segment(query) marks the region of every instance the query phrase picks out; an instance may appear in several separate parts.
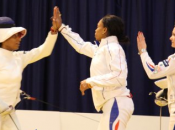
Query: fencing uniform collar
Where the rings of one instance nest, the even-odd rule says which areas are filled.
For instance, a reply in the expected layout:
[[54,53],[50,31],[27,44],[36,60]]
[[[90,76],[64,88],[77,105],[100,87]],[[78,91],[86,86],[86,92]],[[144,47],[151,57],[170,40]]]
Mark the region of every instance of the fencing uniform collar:
[[2,53],[4,55],[8,56],[12,56],[13,55],[13,51],[5,50],[7,49],[0,48],[0,53]]
[[99,47],[101,47],[107,44],[108,43],[112,43],[116,42],[119,43],[118,40],[119,39],[115,36],[108,36],[110,37],[103,38],[100,43]]

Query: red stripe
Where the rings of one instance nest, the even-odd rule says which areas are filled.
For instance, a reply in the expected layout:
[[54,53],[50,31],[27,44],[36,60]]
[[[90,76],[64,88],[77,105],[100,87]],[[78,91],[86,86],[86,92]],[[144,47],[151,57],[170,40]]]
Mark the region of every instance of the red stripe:
[[133,96],[130,92],[130,95],[129,95],[126,97],[133,98]]
[[115,126],[115,130],[118,130],[119,126],[119,120]]
[[152,67],[154,69],[156,67],[148,63],[150,67]]
[[170,62],[171,58],[167,61]]

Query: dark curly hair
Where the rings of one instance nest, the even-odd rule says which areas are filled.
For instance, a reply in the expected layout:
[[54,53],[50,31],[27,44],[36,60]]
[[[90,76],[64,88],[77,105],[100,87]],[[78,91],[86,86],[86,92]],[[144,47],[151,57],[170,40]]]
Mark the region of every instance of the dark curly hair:
[[114,15],[107,15],[102,18],[103,26],[107,28],[108,30],[108,36],[113,36],[111,35],[116,36],[117,36],[118,39],[120,43],[127,44],[129,43],[129,39],[128,36],[126,36],[124,32],[125,30],[125,28],[123,20],[121,18]]

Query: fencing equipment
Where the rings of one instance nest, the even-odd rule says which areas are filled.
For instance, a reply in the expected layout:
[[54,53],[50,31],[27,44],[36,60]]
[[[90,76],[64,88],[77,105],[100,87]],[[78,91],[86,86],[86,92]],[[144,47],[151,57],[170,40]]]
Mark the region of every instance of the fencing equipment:
[[[57,38],[57,34],[53,36],[49,31],[49,33],[44,43],[40,46],[29,51],[19,51],[15,52],[0,48],[0,96],[0,112],[3,111],[3,106],[7,106],[12,105],[14,108],[16,105],[20,100],[20,90],[22,77],[22,73],[25,67],[29,64],[37,61],[45,57],[50,55],[52,51],[55,44]],[[0,130],[19,130],[21,129],[18,122],[14,111],[9,114],[3,115],[0,114]],[[12,119],[15,122],[17,122],[15,127],[13,122],[12,123]]]
[[141,54],[141,58],[143,66],[147,74],[150,79],[156,79],[164,77],[166,77],[167,84],[168,88],[168,104],[170,116],[169,129],[170,130],[174,130],[175,128],[175,54],[171,55],[166,59],[158,63],[158,65],[155,65],[152,60],[149,56],[147,52],[145,52]]
[[[98,130],[124,130],[128,121],[132,114],[134,109],[134,107],[132,99],[126,96],[130,96],[130,91],[126,88],[127,84],[126,77],[127,79],[127,65],[124,51],[120,45],[116,36],[110,36],[106,38],[102,39],[99,46],[96,43],[95,45],[90,42],[85,42],[78,34],[71,31],[71,28],[62,24],[62,25],[59,30],[61,30],[61,33],[70,44],[78,53],[83,54],[91,58],[92,58],[90,69],[90,77],[86,79],[86,82],[92,86],[92,90],[91,88],[94,105],[97,111],[103,110],[103,114]],[[114,129],[111,125],[108,119],[110,119],[110,112],[119,114],[113,118],[113,122],[114,126],[117,120],[121,120],[121,123],[118,123],[118,129]],[[126,111],[124,110],[123,112],[123,107],[122,105],[125,105]],[[128,114],[124,115],[127,110]],[[120,127],[121,125],[124,124],[124,126]],[[121,104],[121,102],[125,103]],[[107,121],[107,123],[103,123]],[[118,100],[116,99],[121,98]]]

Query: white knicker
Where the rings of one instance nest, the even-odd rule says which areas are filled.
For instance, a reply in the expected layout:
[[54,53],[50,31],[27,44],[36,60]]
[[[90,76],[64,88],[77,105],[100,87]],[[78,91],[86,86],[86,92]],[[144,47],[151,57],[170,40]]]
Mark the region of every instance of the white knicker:
[[134,105],[132,99],[128,97],[114,97],[106,102],[103,107],[103,112],[101,120],[99,125],[98,130],[125,130],[126,128],[127,122],[128,122],[130,118],[133,113],[134,109]]

